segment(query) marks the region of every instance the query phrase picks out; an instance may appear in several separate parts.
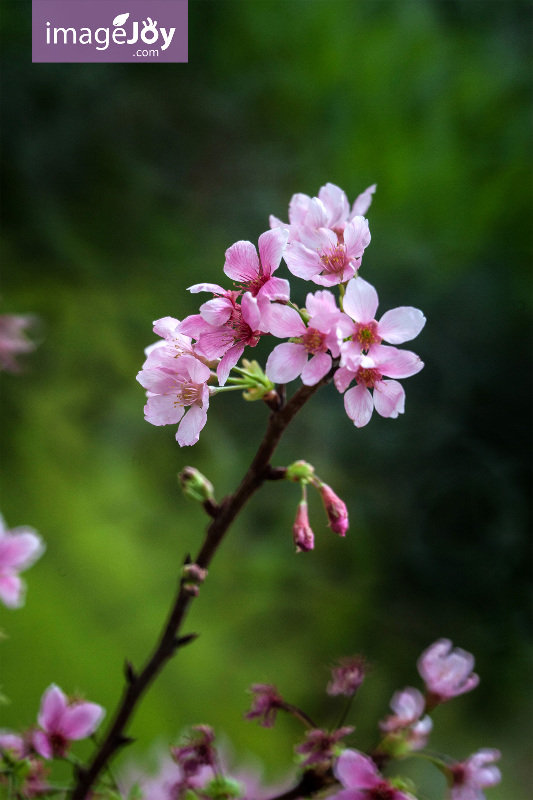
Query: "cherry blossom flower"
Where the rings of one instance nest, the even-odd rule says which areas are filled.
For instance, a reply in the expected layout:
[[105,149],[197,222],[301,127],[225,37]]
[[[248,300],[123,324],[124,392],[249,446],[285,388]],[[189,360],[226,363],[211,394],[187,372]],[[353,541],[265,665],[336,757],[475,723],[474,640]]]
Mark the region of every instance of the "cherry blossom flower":
[[328,519],[332,531],[344,537],[349,526],[348,514],[346,505],[326,483],[320,483],[318,489],[321,495],[324,506]]
[[190,288],[190,291],[218,291],[217,296],[200,307],[200,314],[188,317],[180,323],[179,332],[197,339],[194,352],[210,361],[217,358],[222,358],[217,368],[217,374],[221,387],[225,384],[230,371],[237,363],[244,351],[245,346],[255,347],[264,331],[257,299],[247,292],[243,295],[240,306],[237,301],[240,292],[227,291],[214,284],[200,284]]
[[313,729],[306,731],[305,737],[305,741],[301,744],[295,747],[296,752],[307,757],[300,762],[300,767],[307,767],[319,765],[327,766],[337,753],[338,743],[341,739],[351,734],[355,729],[351,726],[345,726],[340,728],[332,733],[319,729]]
[[307,552],[314,549],[314,535],[309,523],[307,502],[301,501],[298,506],[297,512],[293,528],[293,539],[296,549],[296,553]]
[[25,594],[25,584],[19,576],[18,573],[27,569],[44,553],[45,546],[41,538],[34,529],[26,526],[20,526],[11,530],[6,529],[4,521],[0,514],[0,599],[8,608],[18,608],[24,604]]
[[0,314],[0,369],[14,373],[20,372],[20,367],[16,360],[17,355],[33,351],[37,345],[26,337],[25,332],[35,326],[36,318],[30,315],[4,314]]
[[178,747],[172,747],[170,750],[173,760],[180,766],[186,779],[198,774],[203,767],[210,767],[215,768],[217,763],[216,752],[213,743],[215,739],[215,735],[213,730],[210,726],[204,725],[194,725],[186,744]]
[[328,373],[332,366],[332,356],[339,356],[338,331],[347,331],[351,321],[336,307],[335,298],[331,292],[325,290],[307,294],[306,307],[309,318],[307,326],[303,321],[300,314],[294,308],[273,303],[263,313],[267,330],[275,336],[281,338],[294,337],[297,341],[284,343],[275,347],[267,359],[266,374],[275,383],[286,383],[301,375],[302,381],[305,385],[315,385]]
[[[321,210],[320,227],[329,228],[338,234],[342,234],[348,222],[357,216],[364,216],[372,201],[372,196],[377,188],[375,184],[369,187],[356,198],[351,210],[346,195],[340,188],[333,184],[329,183],[319,189],[318,198],[314,198],[315,204]],[[289,207],[289,224],[285,223],[271,215],[270,220],[271,228],[281,227],[289,230],[289,241],[299,241],[299,230],[305,225],[309,225],[308,213],[313,200],[307,195],[300,193],[292,196]],[[315,216],[318,209],[314,209]]]
[[389,734],[401,734],[404,743],[412,750],[417,750],[426,746],[429,735],[433,727],[433,722],[428,715],[423,716],[426,704],[424,696],[416,688],[407,687],[401,691],[396,692],[392,697],[390,705],[395,714],[387,716],[384,720],[379,722],[379,727],[382,732]]
[[374,318],[379,302],[377,293],[374,286],[359,277],[348,282],[343,302],[343,310],[354,322],[346,340],[341,348],[343,366],[351,366],[358,358],[363,351],[372,354],[383,340],[394,346],[415,338],[424,327],[426,320],[422,312],[414,307],[400,307],[387,311],[378,323]]
[[[161,356],[158,366],[144,369],[139,372],[137,379],[148,392],[148,399],[144,409],[146,421],[158,426],[179,423],[176,439],[181,446],[192,445],[198,441],[200,432],[206,424],[209,401],[209,389],[206,384],[211,374],[208,366],[196,358],[186,355],[176,358],[168,353]],[[185,412],[187,405],[189,409]]]
[[356,750],[347,749],[341,754],[334,767],[334,773],[345,789],[331,796],[334,800],[413,800],[412,796],[396,788],[379,773],[372,759]]
[[491,763],[500,758],[500,751],[493,749],[481,749],[462,762],[452,765],[450,769],[452,785],[451,789],[450,800],[485,800],[485,795],[482,790],[497,785],[501,779],[500,770]]
[[258,719],[263,727],[269,728],[274,726],[278,709],[286,708],[286,704],[275,686],[266,684],[254,684],[250,687],[250,691],[253,696],[251,710],[245,713],[244,718],[248,720]]
[[30,748],[27,742],[23,737],[8,731],[2,731],[0,734],[0,756],[6,754],[11,758],[15,760],[21,760],[30,752]]
[[276,228],[260,235],[258,242],[259,258],[255,247],[250,241],[238,241],[227,250],[224,271],[226,275],[239,284],[241,288],[259,299],[278,300],[289,301],[290,288],[287,280],[274,277],[273,274],[278,268],[287,243],[288,231],[280,228]]
[[96,704],[80,700],[69,700],[57,685],[52,684],[45,692],[42,698],[38,720],[41,730],[37,730],[33,735],[32,741],[34,749],[45,759],[51,759],[55,757],[64,757],[68,751],[71,741],[87,738],[94,732],[100,723],[105,713],[104,708]]
[[194,347],[191,338],[182,334],[177,331],[180,321],[171,317],[165,317],[153,322],[153,331],[163,339],[145,348],[146,361],[143,365],[143,369],[154,367],[159,365],[162,359],[171,354],[175,358],[185,355],[198,357],[194,351]]
[[440,639],[432,645],[422,654],[417,663],[418,670],[425,683],[427,692],[426,707],[431,708],[438,704],[474,689],[479,684],[479,676],[472,672],[475,660],[473,655],[459,648],[452,649],[452,642],[447,639]]
[[[313,220],[308,213],[309,223],[299,230],[299,240],[292,243],[287,249],[284,257],[290,272],[296,276],[323,286],[332,286],[340,283],[344,283],[353,278],[360,265],[361,258],[371,239],[367,220],[361,216],[354,217],[344,228],[341,241],[336,233],[329,228],[321,227],[317,224],[320,220]],[[317,207],[311,205],[310,213]]]
[[366,662],[364,657],[359,655],[352,656],[341,659],[337,666],[331,668],[332,680],[327,687],[327,694],[331,696],[343,695],[349,697],[354,695],[362,684],[365,676],[366,668]]

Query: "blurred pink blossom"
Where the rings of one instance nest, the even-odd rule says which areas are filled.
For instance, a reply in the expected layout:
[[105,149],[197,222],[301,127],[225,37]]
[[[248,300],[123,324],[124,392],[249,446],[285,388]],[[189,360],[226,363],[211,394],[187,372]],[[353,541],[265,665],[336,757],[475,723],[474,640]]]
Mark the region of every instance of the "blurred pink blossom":
[[314,549],[314,535],[309,523],[307,501],[301,501],[298,506],[295,520],[292,531],[294,544],[296,549],[296,553],[307,552]]
[[492,749],[482,749],[472,755],[464,761],[453,765],[450,769],[452,781],[450,800],[484,800],[485,796],[482,790],[497,785],[501,779],[500,770],[492,763],[500,758],[499,750]]
[[413,800],[412,796],[396,788],[380,774],[371,758],[355,750],[347,749],[341,755],[334,766],[334,774],[344,787],[341,791],[331,796],[332,800]]
[[467,692],[477,687],[479,680],[478,675],[472,672],[475,660],[473,655],[459,648],[452,649],[452,642],[447,639],[440,639],[423,652],[417,663],[418,670],[425,683],[428,696],[426,702],[427,707],[431,708],[440,703]]
[[44,758],[64,757],[68,751],[71,741],[85,738],[91,735],[99,725],[105,713],[104,708],[96,704],[80,700],[69,700],[58,686],[52,684],[45,692],[42,698],[38,718],[38,722],[41,729],[34,732],[32,739],[33,747]]
[[25,584],[19,576],[18,573],[27,569],[44,553],[45,546],[41,538],[34,529],[26,526],[20,526],[11,530],[7,530],[3,519],[0,514],[0,599],[8,608],[17,608],[23,605],[25,597]]
[[17,355],[33,351],[36,347],[35,343],[28,339],[26,335],[27,330],[31,329],[36,324],[36,318],[30,315],[0,314],[0,371],[4,370],[14,373],[20,372],[20,367],[16,360]]

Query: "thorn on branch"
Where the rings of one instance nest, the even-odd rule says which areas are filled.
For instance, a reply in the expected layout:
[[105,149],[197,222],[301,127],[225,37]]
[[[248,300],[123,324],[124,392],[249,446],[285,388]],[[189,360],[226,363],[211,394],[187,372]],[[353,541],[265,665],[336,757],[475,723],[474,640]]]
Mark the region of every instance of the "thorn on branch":
[[190,554],[191,553],[187,553],[184,559],[184,563],[183,561],[184,566],[188,565],[188,564],[192,563],[192,558]]
[[128,684],[133,684],[137,679],[137,673],[136,673],[132,663],[127,659],[124,666],[124,673]]
[[122,748],[129,745],[133,744],[136,740],[132,737],[127,736],[121,734],[117,739],[116,749]]
[[190,634],[178,637],[174,641],[173,647],[175,651],[176,650],[182,647],[187,645],[193,641],[198,638],[199,634],[195,633]]

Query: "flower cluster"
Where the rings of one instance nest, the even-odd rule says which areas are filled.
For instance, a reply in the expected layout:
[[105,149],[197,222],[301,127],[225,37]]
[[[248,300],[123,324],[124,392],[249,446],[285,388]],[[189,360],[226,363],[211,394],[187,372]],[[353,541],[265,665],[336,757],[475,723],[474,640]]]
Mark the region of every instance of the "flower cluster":
[[[200,305],[199,312],[180,320],[168,317],[155,321],[153,331],[163,338],[146,350],[147,358],[137,379],[148,392],[145,419],[155,425],[180,424],[175,438],[181,446],[195,444],[206,421],[210,397],[220,391],[234,389],[246,390],[246,400],[269,397],[275,384],[286,384],[300,377],[303,384],[312,387],[327,377],[344,396],[345,411],[358,428],[368,424],[374,408],[383,417],[395,418],[405,410],[405,392],[399,381],[420,372],[424,364],[416,354],[395,347],[417,337],[426,322],[421,310],[403,306],[387,312],[377,321],[378,296],[374,287],[358,275],[364,252],[370,242],[369,223],[364,216],[370,205],[375,185],[358,196],[351,209],[344,191],[329,182],[319,190],[317,198],[297,193],[290,202],[288,224],[271,216],[271,229],[260,235],[257,248],[251,241],[238,241],[226,250],[223,272],[234,282],[230,290],[213,283],[198,283],[189,288],[190,293],[209,292],[213,297]],[[236,366],[247,347],[255,347],[264,336],[288,340],[274,346],[267,360],[265,372]],[[283,258],[291,275],[326,288],[308,293],[303,309],[291,301],[289,280],[275,276]],[[330,290],[338,286],[338,297]]]

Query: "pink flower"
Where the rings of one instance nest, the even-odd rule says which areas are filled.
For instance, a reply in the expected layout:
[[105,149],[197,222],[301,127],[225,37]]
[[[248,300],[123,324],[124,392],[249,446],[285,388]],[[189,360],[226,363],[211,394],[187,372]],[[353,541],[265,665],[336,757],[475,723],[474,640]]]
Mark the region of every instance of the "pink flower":
[[0,732],[0,756],[6,754],[11,758],[15,760],[22,760],[29,752],[30,748],[24,738],[8,731]]
[[35,343],[26,338],[25,331],[33,327],[36,321],[35,317],[28,315],[0,314],[0,371],[3,370],[15,373],[20,372],[20,368],[15,357],[20,354],[30,352],[35,349]]
[[333,491],[327,484],[321,483],[318,488],[321,495],[325,510],[328,517],[329,525],[333,531],[339,535],[344,537],[349,526],[348,514],[346,505]]
[[104,709],[96,704],[79,700],[69,701],[58,686],[52,684],[45,692],[42,698],[38,720],[41,730],[36,731],[33,735],[33,747],[44,758],[64,757],[68,751],[70,741],[86,738],[94,732],[100,723],[105,713]]
[[25,597],[25,585],[18,573],[30,567],[44,552],[45,546],[40,536],[31,528],[22,525],[10,531],[6,529],[4,521],[0,514],[0,598],[8,608],[17,608],[23,605]]
[[264,298],[271,300],[289,300],[290,287],[287,280],[273,277],[273,273],[278,269],[288,238],[288,231],[280,228],[276,228],[261,234],[258,241],[259,257],[254,245],[248,241],[238,241],[227,250],[224,271],[226,275],[239,284],[242,289],[251,293],[253,297]]
[[[176,439],[181,446],[193,445],[198,441],[200,432],[206,424],[209,401],[209,391],[207,384],[210,374],[209,368],[196,358],[189,356],[175,357],[168,354],[160,359],[160,363],[157,367],[144,369],[138,374],[137,379],[148,392],[148,400],[144,409],[146,421],[158,426],[179,423]],[[187,405],[189,409],[185,412]]]
[[401,734],[404,742],[408,745],[410,750],[417,750],[426,746],[433,724],[431,719],[428,715],[423,716],[426,705],[424,696],[416,688],[408,687],[395,693],[391,700],[390,706],[395,713],[388,716],[383,720],[379,722],[379,727],[382,732],[389,734]]
[[298,506],[296,517],[293,527],[293,539],[296,549],[296,553],[307,552],[314,549],[314,535],[309,523],[307,502],[301,501]]
[[266,684],[253,684],[249,690],[253,696],[252,706],[249,712],[245,713],[244,718],[248,720],[258,719],[263,727],[269,728],[274,726],[278,709],[286,708],[286,704],[275,686]]
[[306,308],[309,315],[307,326],[297,311],[290,307],[273,303],[262,312],[267,330],[278,338],[293,337],[297,341],[280,344],[274,348],[267,360],[266,373],[269,379],[277,383],[287,383],[300,375],[304,384],[309,386],[317,384],[332,368],[332,356],[339,356],[338,331],[348,330],[351,321],[336,307],[334,295],[328,291],[319,291],[314,294],[308,293],[306,300]]
[[[296,276],[323,286],[331,286],[341,283],[345,283],[353,277],[360,265],[361,258],[371,239],[367,220],[358,215],[348,223],[344,229],[341,240],[337,234],[329,228],[318,226],[320,219],[310,220],[313,227],[307,225],[299,230],[299,241],[295,241],[288,247],[284,257],[290,272]],[[310,211],[314,210],[312,205]]]
[[177,747],[172,747],[170,751],[173,759],[181,768],[183,775],[186,780],[198,774],[201,769],[205,767],[210,767],[215,768],[217,762],[216,751],[213,745],[215,739],[215,735],[213,730],[210,726],[204,725],[193,726],[191,735],[188,737],[187,744]]
[[300,762],[300,767],[307,767],[317,765],[328,765],[336,754],[339,741],[353,732],[354,728],[350,726],[344,726],[332,733],[319,729],[314,729],[306,731],[305,738],[305,742],[295,747],[295,752],[308,757]]
[[379,773],[375,764],[369,757],[355,750],[347,749],[341,754],[334,767],[335,776],[345,788],[331,797],[335,800],[413,800],[412,796],[397,789]]
[[155,321],[153,329],[155,333],[162,337],[162,339],[146,348],[145,351],[147,358],[143,365],[143,369],[154,367],[159,365],[162,358],[171,355],[175,357],[186,355],[197,357],[190,337],[182,335],[177,331],[180,321],[171,317],[165,317]]
[[374,318],[379,302],[377,293],[374,287],[359,276],[348,283],[343,303],[344,312],[354,320],[347,340],[341,346],[343,365],[351,368],[363,351],[372,355],[383,340],[394,345],[403,343],[416,337],[424,327],[426,319],[420,310],[412,307],[399,307],[386,312],[378,323]]
[[[313,199],[320,210],[320,227],[329,228],[337,233],[342,234],[348,222],[357,216],[364,216],[372,201],[372,196],[377,188],[375,184],[369,187],[356,198],[351,210],[346,195],[340,188],[333,184],[328,183],[319,190],[318,197]],[[313,200],[306,194],[294,194],[290,202],[289,209],[289,224],[283,222],[273,216],[270,217],[270,228],[282,227],[289,230],[289,242],[298,241],[300,228],[305,225],[309,225],[308,213]]]
[[500,770],[491,763],[501,758],[499,751],[494,749],[482,749],[462,762],[455,764],[450,768],[452,784],[450,799],[455,800],[484,800],[485,796],[482,789],[497,785],[501,779]]
[[264,331],[257,299],[250,292],[245,293],[239,306],[237,301],[239,292],[229,292],[213,284],[201,284],[190,288],[190,291],[220,291],[219,295],[203,304],[200,309],[200,314],[188,317],[179,325],[179,332],[193,337],[198,340],[195,346],[195,352],[210,361],[216,358],[222,358],[217,368],[217,374],[221,387],[225,384],[230,371],[242,356],[245,346],[255,347]]
[[332,680],[327,687],[327,693],[331,696],[343,695],[350,697],[354,695],[362,684],[365,676],[366,666],[366,662],[363,656],[357,655],[352,657],[348,657],[341,659],[337,666],[332,668]]
[[432,645],[422,654],[417,663],[418,670],[425,683],[427,692],[426,707],[431,708],[438,704],[474,689],[479,683],[479,676],[472,672],[475,661],[473,655],[459,648],[452,649],[452,641],[445,639],[440,639]]

